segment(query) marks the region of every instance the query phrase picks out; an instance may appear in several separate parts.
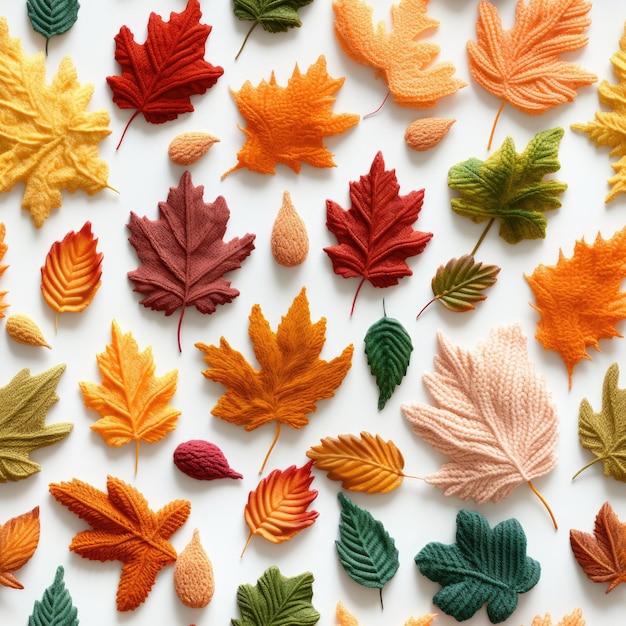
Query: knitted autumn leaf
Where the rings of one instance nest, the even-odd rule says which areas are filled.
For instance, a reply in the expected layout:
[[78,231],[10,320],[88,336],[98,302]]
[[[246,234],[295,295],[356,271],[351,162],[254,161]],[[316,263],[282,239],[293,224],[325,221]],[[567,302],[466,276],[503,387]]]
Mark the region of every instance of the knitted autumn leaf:
[[58,314],[65,312],[81,312],[90,304],[101,284],[102,264],[103,254],[97,251],[98,239],[92,235],[91,224],[88,220],[78,233],[71,231],[65,235],[62,241],[56,241],[50,248],[44,265],[41,269],[41,289],[44,299],[50,308],[56,312],[56,322],[58,327]]
[[358,123],[360,116],[346,113],[336,115],[332,110],[334,95],[343,84],[344,78],[333,79],[327,72],[325,56],[321,55],[315,63],[310,66],[305,74],[300,73],[297,63],[286,87],[278,86],[273,71],[269,82],[263,80],[256,88],[247,80],[238,93],[231,90],[231,94],[247,124],[242,130],[246,135],[246,142],[237,155],[238,163],[222,175],[222,179],[232,172],[244,168],[263,174],[274,174],[276,164],[282,163],[299,174],[302,163],[321,168],[335,166],[332,156],[323,143],[324,137],[340,134]]
[[574,100],[580,87],[591,84],[597,80],[596,76],[573,63],[561,60],[561,55],[584,47],[588,40],[584,33],[591,21],[587,15],[593,4],[585,0],[528,0],[517,0],[515,25],[509,30],[503,29],[497,7],[486,1],[479,2],[476,27],[477,41],[469,41],[467,46],[470,74],[485,89],[503,101],[496,117],[489,142],[489,150],[496,123],[506,101],[525,113],[532,115],[542,114],[552,108]]
[[214,594],[214,577],[212,564],[200,541],[199,529],[195,528],[192,539],[178,556],[174,569],[174,587],[177,595],[183,604],[191,608],[203,608],[209,604]]
[[[336,609],[336,617],[338,622],[338,626],[359,626],[359,622],[357,620],[347,609],[341,602],[338,602]],[[417,618],[410,618],[403,626],[431,626],[437,614],[427,614]]]
[[195,306],[200,313],[212,314],[220,304],[229,303],[240,294],[223,275],[241,267],[241,263],[254,249],[255,234],[247,234],[240,238],[236,237],[227,242],[223,238],[225,234],[230,214],[225,198],[219,195],[213,203],[204,203],[203,198],[204,186],[193,186],[190,171],[182,173],[178,187],[171,187],[166,202],[159,202],[159,219],[152,221],[145,217],[140,218],[132,212],[127,226],[131,234],[129,241],[136,250],[141,266],[127,274],[136,291],[145,297],[139,303],[150,309],[164,312],[167,317],[180,308],[181,312],[177,331],[179,352],[181,349],[180,333],[186,306]]
[[392,441],[385,441],[378,435],[361,432],[360,437],[350,434],[340,435],[336,438],[328,437],[321,439],[321,445],[311,447],[306,453],[309,458],[313,459],[316,469],[326,471],[329,479],[340,481],[344,489],[369,493],[388,493],[401,485],[405,476],[403,471],[404,461],[402,453]]
[[28,512],[14,517],[0,525],[0,585],[17,589],[24,589],[23,585],[15,578],[14,572],[21,568],[30,560],[37,548],[40,536],[39,506]]
[[386,171],[382,152],[377,152],[369,173],[350,185],[351,208],[347,211],[330,199],[326,201],[328,229],[336,236],[338,244],[323,248],[332,261],[334,272],[346,278],[361,277],[352,305],[352,312],[362,284],[367,280],[375,287],[387,287],[398,284],[400,278],[413,274],[406,262],[406,258],[420,254],[432,237],[432,233],[416,231],[411,225],[417,220],[423,203],[424,190],[412,191],[404,196],[399,195],[399,186],[394,169]]
[[570,530],[570,543],[573,554],[586,575],[590,580],[600,583],[609,583],[606,593],[610,592],[619,584],[626,581],[626,525],[619,520],[615,512],[609,503],[605,502],[600,509],[595,520],[593,535],[585,532],[573,529]]
[[32,28],[46,38],[45,51],[47,56],[49,40],[53,37],[65,33],[73,26],[77,19],[80,5],[78,0],[27,0],[26,4],[28,15]]
[[199,23],[202,16],[199,0],[188,0],[186,8],[179,13],[172,12],[168,23],[152,11],[147,26],[147,38],[143,44],[136,43],[133,32],[124,25],[115,37],[115,58],[121,69],[121,75],[108,76],[107,81],[113,93],[113,100],[120,109],[135,109],[122,134],[118,148],[130,123],[141,113],[148,123],[159,124],[176,119],[180,114],[195,111],[189,96],[203,94],[217,82],[223,71],[222,67],[212,65],[204,59],[206,41],[211,31],[211,26]]
[[591,345],[599,351],[599,340],[622,336],[615,324],[626,317],[626,292],[621,291],[621,283],[626,274],[626,227],[605,241],[599,232],[594,243],[588,246],[583,239],[575,243],[573,256],[567,259],[560,250],[557,264],[552,266],[539,265],[530,276],[525,277],[535,297],[535,304],[530,305],[541,314],[535,337],[546,350],[555,350],[566,364],[571,389],[574,366],[582,359],[591,359],[586,350]]
[[[8,245],[5,242],[6,228],[4,223],[0,223],[0,261],[3,259],[5,254],[8,249]],[[4,311],[8,308],[8,304],[4,302],[4,298],[9,291],[0,291],[0,318],[6,317]],[[7,265],[0,265],[0,278],[9,266]]]
[[93,528],[75,534],[69,548],[81,557],[102,562],[116,560],[123,562],[117,593],[117,611],[133,610],[146,600],[160,570],[176,561],[177,553],[168,540],[185,522],[190,514],[191,506],[187,500],[173,500],[156,512],[152,511],[143,495],[134,487],[110,475],[107,479],[107,494],[76,478],[68,482],[51,483],[49,489],[54,498]]
[[228,388],[211,411],[213,415],[231,423],[243,426],[249,431],[276,421],[276,434],[263,463],[261,473],[278,438],[283,423],[297,430],[308,424],[308,414],[316,411],[316,401],[332,397],[350,368],[353,350],[352,343],[337,357],[328,362],[319,358],[325,341],[326,319],[322,318],[315,323],[311,323],[308,299],[304,287],[279,324],[276,334],[272,331],[258,304],[253,306],[248,331],[260,369],[256,369],[222,337],[219,346],[196,343],[196,347],[204,353],[203,359],[209,367],[201,373],[208,379],[220,383]]
[[309,488],[314,478],[311,474],[312,460],[299,468],[293,465],[284,470],[276,469],[260,482],[256,489],[249,493],[248,500],[244,510],[244,518],[250,530],[248,538],[242,552],[242,556],[254,535],[259,535],[271,542],[277,544],[292,539],[296,534],[312,525],[320,513],[307,509],[319,493]]
[[28,626],[79,626],[78,613],[77,609],[73,604],[72,598],[64,582],[64,567],[58,565],[53,583],[45,589],[43,596],[41,600],[35,600],[33,611],[29,617]]
[[220,448],[216,444],[202,440],[189,440],[178,445],[173,454],[173,462],[179,470],[192,478],[199,480],[212,480],[225,478],[242,479],[242,475],[232,469]]
[[107,445],[118,447],[135,441],[135,474],[138,468],[139,442],[153,443],[161,440],[176,427],[180,411],[172,407],[169,402],[176,391],[177,381],[177,370],[173,370],[160,377],[154,376],[155,368],[151,347],[141,352],[131,333],[123,334],[115,319],[112,323],[112,341],[101,354],[96,357],[102,380],[100,385],[88,382],[79,382],[85,406],[99,414],[99,418],[90,428],[101,435]]
[[437,44],[430,42],[421,43],[415,40],[440,24],[427,14],[428,0],[402,0],[391,8],[392,26],[389,31],[383,21],[373,25],[373,8],[363,0],[333,0],[335,33],[344,52],[354,61],[374,68],[377,76],[386,83],[395,102],[400,106],[424,108],[434,106],[440,98],[454,93],[466,85],[464,81],[454,77],[455,67],[451,62],[433,63],[440,49]]
[[539,581],[541,570],[539,562],[526,555],[527,541],[523,528],[516,519],[508,519],[498,524],[492,529],[481,514],[462,509],[457,515],[456,543],[450,545],[434,542],[427,544],[415,557],[416,564],[422,574],[431,580],[440,584],[441,588],[433,598],[433,603],[458,621],[468,620],[486,603],[487,615],[492,623],[500,623],[510,617],[517,607],[519,594],[528,592]]
[[[582,610],[579,608],[574,610],[571,614],[564,616],[562,620],[558,622],[555,626],[586,626],[586,622],[583,618],[582,614]],[[553,626],[553,623],[549,613],[546,613],[543,617],[539,615],[534,618],[530,626]]]
[[0,89],[4,102],[11,105],[0,107],[0,192],[10,191],[19,181],[25,185],[21,208],[30,212],[34,224],[39,229],[49,216],[51,209],[60,207],[62,203],[61,190],[66,189],[72,194],[80,188],[90,196],[108,186],[109,165],[98,157],[98,143],[110,134],[108,113],[104,110],[87,113],[86,109],[93,92],[93,84],[79,84],[75,67],[68,56],[63,59],[50,85],[45,84],[45,59],[43,51],[31,57],[25,56],[19,39],[10,37],[6,20],[0,17]]
[[423,375],[424,383],[434,400],[434,406],[416,403],[402,405],[402,410],[416,433],[437,450],[451,458],[436,473],[425,477],[426,482],[441,488],[445,494],[473,500],[480,504],[489,501],[497,502],[510,495],[517,486],[526,482],[538,496],[531,480],[553,470],[557,460],[555,449],[558,435],[558,419],[543,377],[537,375],[528,357],[526,341],[518,324],[492,330],[486,342],[478,344],[474,351],[466,351],[455,345],[440,332],[438,336],[439,354],[434,358],[435,371]]

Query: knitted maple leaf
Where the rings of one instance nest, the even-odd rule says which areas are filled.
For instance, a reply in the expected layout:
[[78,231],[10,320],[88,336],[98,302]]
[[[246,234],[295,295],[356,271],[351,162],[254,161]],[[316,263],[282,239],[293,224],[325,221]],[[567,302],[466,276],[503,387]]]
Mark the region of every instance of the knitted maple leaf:
[[33,222],[37,228],[41,227],[53,209],[62,206],[61,190],[65,189],[72,193],[80,189],[91,196],[106,187],[109,171],[108,165],[98,157],[98,143],[110,134],[108,113],[104,110],[87,113],[86,109],[93,92],[93,84],[79,84],[75,67],[68,56],[63,59],[50,86],[45,83],[45,59],[43,51],[29,58],[24,53],[19,39],[10,37],[6,19],[0,17],[0,88],[3,104],[0,108],[0,192],[10,191],[19,181],[25,185],[21,208],[30,212]]
[[487,340],[470,353],[455,345],[442,334],[438,333],[439,353],[434,359],[435,371],[424,375],[423,380],[434,399],[435,406],[414,403],[402,405],[402,410],[417,434],[437,450],[451,458],[436,473],[426,477],[425,481],[442,489],[446,495],[454,495],[481,503],[488,501],[497,502],[511,494],[517,486],[525,482],[538,494],[531,481],[553,469],[557,460],[555,451],[558,434],[558,419],[544,380],[536,374],[527,354],[526,340],[519,325],[493,329]]
[[346,113],[337,115],[333,113],[334,94],[343,84],[344,78],[333,79],[327,72],[325,56],[321,55],[305,74],[300,73],[297,63],[286,87],[278,86],[273,71],[269,82],[263,80],[256,88],[247,80],[239,92],[230,91],[246,123],[246,127],[242,129],[248,139],[237,155],[238,163],[224,174],[222,178],[236,170],[245,168],[264,174],[275,174],[275,164],[283,163],[299,174],[303,162],[315,167],[335,167],[332,155],[323,144],[324,137],[339,134],[358,123],[360,116]]
[[584,239],[575,243],[573,256],[569,259],[565,258],[561,250],[556,266],[539,265],[530,276],[525,276],[535,296],[534,308],[542,315],[537,325],[536,337],[546,350],[555,350],[561,357],[566,365],[571,389],[574,366],[582,359],[591,359],[585,350],[591,345],[599,351],[599,340],[622,336],[615,324],[626,317],[626,293],[620,290],[622,281],[626,275],[626,227],[607,240],[598,235],[593,245],[586,244]]

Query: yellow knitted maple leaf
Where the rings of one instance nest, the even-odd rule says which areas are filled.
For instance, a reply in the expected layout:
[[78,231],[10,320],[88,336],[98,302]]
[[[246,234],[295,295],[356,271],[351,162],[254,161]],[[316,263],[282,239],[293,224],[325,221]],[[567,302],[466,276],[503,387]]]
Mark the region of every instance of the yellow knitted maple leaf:
[[62,205],[61,189],[73,192],[80,188],[91,196],[107,186],[109,169],[107,163],[98,157],[98,143],[110,134],[108,113],[104,110],[89,113],[85,111],[93,92],[93,84],[81,85],[77,80],[77,72],[70,58],[66,57],[61,61],[57,74],[48,86],[45,81],[45,59],[43,51],[29,58],[24,54],[20,40],[10,36],[6,19],[0,17],[0,192],[10,191],[18,181],[26,184],[21,207],[29,212],[36,227],[41,227],[52,209]]

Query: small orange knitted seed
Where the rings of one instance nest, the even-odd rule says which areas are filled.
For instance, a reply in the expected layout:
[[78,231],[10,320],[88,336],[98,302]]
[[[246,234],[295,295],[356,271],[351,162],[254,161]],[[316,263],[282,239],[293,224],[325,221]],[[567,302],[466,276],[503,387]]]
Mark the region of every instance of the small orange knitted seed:
[[287,267],[291,267],[301,264],[307,258],[309,247],[309,240],[305,224],[293,205],[289,192],[284,191],[283,202],[272,228],[271,241],[271,249],[276,262]]
[[51,347],[44,338],[43,334],[37,324],[29,317],[23,314],[12,314],[7,318],[6,325],[6,331],[10,338],[17,342],[25,345],[46,347],[50,349]]
[[446,135],[456,120],[454,119],[431,117],[433,118],[418,118],[407,126],[404,137],[407,146],[413,150],[418,151],[426,151],[438,145]]
[[174,584],[176,593],[183,604],[191,608],[202,608],[208,605],[214,595],[214,579],[212,566],[206,552],[200,542],[199,531],[195,528],[192,539],[179,555],[174,568]]
[[213,144],[220,141],[217,137],[205,132],[188,132],[177,135],[170,143],[168,149],[168,155],[171,161],[175,164],[183,166],[190,165],[198,160],[211,148]]

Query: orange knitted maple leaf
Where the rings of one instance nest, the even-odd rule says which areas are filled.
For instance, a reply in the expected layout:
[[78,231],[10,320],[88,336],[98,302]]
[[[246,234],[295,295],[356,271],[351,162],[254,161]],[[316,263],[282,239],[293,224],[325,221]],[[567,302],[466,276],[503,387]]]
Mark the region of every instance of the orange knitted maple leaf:
[[334,94],[343,84],[344,78],[333,79],[327,72],[325,56],[321,55],[305,74],[301,73],[297,65],[286,87],[278,86],[273,71],[269,82],[263,80],[256,88],[247,80],[239,92],[230,91],[247,125],[242,130],[247,136],[246,142],[237,155],[239,163],[223,174],[222,179],[235,170],[245,168],[264,174],[275,174],[275,164],[283,163],[299,174],[303,162],[315,167],[335,167],[332,155],[323,144],[324,137],[340,134],[359,122],[359,115],[345,113],[337,115],[333,113]]
[[558,263],[553,266],[539,265],[530,276],[525,276],[536,298],[533,306],[541,315],[535,336],[546,350],[555,350],[565,362],[571,389],[573,369],[581,359],[591,359],[585,350],[592,345],[599,352],[599,340],[622,336],[615,324],[626,317],[626,293],[620,290],[622,281],[626,275],[626,227],[607,240],[598,235],[593,245],[588,245],[582,240],[575,243],[573,256],[568,260],[560,250]]

